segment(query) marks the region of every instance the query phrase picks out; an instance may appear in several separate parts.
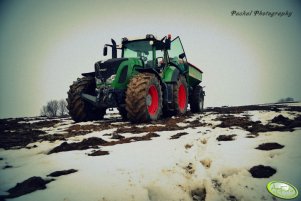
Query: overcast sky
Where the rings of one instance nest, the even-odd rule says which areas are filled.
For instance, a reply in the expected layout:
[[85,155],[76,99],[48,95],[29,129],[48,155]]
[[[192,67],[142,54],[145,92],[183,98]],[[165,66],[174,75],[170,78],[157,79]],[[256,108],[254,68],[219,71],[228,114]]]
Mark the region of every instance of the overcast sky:
[[[204,71],[203,82],[206,91],[205,106],[239,105],[274,102],[281,98],[292,97],[301,101],[301,56],[301,29],[300,25],[301,17],[300,13],[301,9],[300,1],[284,0],[265,1],[259,0],[246,2],[237,0],[217,1],[199,0],[173,1],[151,1],[117,0],[113,1],[91,0],[54,0],[50,1],[42,0],[1,0],[0,7],[0,118],[38,115],[42,106],[51,99],[59,99],[66,98],[69,86],[81,73],[93,71],[95,62],[104,58],[102,54],[103,45],[113,38],[120,44],[122,36],[143,36],[149,32],[161,37],[171,33],[173,37],[180,36],[189,61]],[[292,12],[292,16],[275,17],[261,16],[230,16],[233,9],[239,12],[246,11],[287,11]]]

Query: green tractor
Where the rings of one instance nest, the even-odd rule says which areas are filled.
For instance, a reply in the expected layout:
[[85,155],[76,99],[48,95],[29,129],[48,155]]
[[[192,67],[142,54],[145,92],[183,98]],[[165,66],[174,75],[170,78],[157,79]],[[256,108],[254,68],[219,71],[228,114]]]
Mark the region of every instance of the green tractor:
[[[171,35],[166,36],[160,40],[150,34],[145,37],[137,39],[123,38],[121,45],[116,45],[116,42],[112,39],[112,44],[106,44],[103,51],[105,57],[109,46],[112,50],[112,59],[104,60],[95,63],[95,72],[83,73],[82,78],[78,78],[70,87],[67,100],[69,113],[73,120],[77,122],[96,120],[102,119],[108,108],[117,108],[123,119],[127,119],[132,122],[146,122],[159,119],[161,115],[168,117],[174,115],[181,115],[186,113],[189,103],[191,112],[201,112],[203,108],[205,94],[200,84],[202,80],[202,71],[188,62],[179,36],[171,40]],[[117,59],[117,51],[121,51],[121,57]]]

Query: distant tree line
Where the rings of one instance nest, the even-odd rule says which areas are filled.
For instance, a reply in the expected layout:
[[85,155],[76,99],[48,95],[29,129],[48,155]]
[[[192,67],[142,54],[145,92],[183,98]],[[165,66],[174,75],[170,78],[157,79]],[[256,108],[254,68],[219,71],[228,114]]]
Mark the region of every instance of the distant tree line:
[[51,100],[47,102],[47,104],[42,107],[40,113],[41,116],[54,117],[61,117],[66,116],[68,115],[67,104],[66,100],[62,99],[60,100]]
[[278,99],[278,103],[283,103],[290,102],[294,102],[294,98],[288,97],[287,98],[283,98],[279,100]]

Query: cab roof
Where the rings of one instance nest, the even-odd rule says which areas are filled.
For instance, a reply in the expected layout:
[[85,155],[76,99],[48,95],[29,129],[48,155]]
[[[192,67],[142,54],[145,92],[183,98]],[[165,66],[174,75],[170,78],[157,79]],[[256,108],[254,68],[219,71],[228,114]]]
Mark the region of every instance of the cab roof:
[[156,48],[157,49],[164,49],[165,45],[166,44],[162,41],[164,41],[165,37],[160,40],[155,36],[152,34],[148,34],[144,37],[126,37],[122,38],[122,45],[126,45],[128,43],[140,41],[151,41],[155,42],[153,44]]

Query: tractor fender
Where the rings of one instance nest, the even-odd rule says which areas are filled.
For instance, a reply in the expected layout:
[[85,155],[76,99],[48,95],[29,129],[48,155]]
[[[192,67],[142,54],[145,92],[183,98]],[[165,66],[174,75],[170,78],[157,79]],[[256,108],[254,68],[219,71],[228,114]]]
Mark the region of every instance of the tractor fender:
[[163,90],[163,93],[164,97],[167,97],[168,89],[167,90],[167,85],[156,70],[153,68],[135,68],[135,70],[141,73],[146,72],[155,74],[158,79],[159,80]]
[[157,71],[153,68],[135,68],[136,71],[143,73],[143,72],[147,72],[155,74],[158,79],[162,85],[162,82],[164,85],[164,83],[161,77]]

